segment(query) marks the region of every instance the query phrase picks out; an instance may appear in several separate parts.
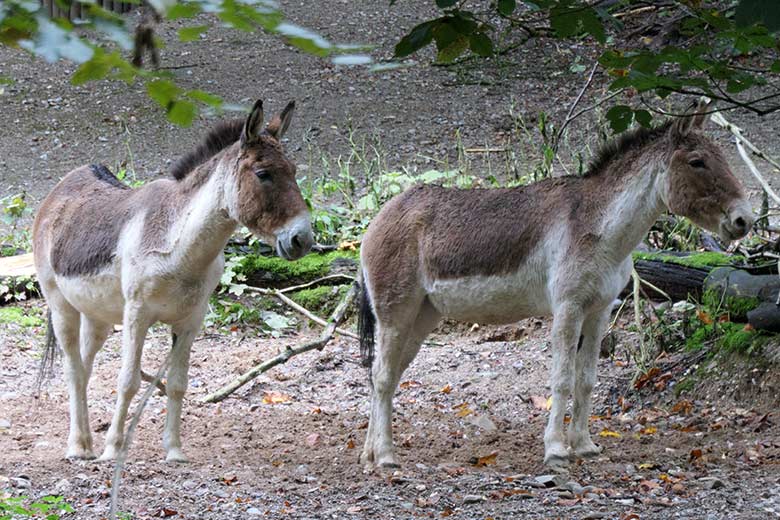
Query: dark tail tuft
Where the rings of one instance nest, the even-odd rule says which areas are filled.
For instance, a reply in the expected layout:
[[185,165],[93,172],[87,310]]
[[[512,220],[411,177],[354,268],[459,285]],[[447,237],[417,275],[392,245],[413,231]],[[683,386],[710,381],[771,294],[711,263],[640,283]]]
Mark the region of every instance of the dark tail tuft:
[[358,324],[358,332],[360,339],[360,349],[363,366],[370,369],[373,363],[375,340],[374,336],[376,319],[373,311],[371,302],[364,279],[361,275],[360,282],[359,307]]
[[39,394],[42,384],[52,376],[56,357],[58,352],[57,341],[53,327],[51,310],[47,311],[47,328],[44,348],[41,359],[37,380],[37,390]]

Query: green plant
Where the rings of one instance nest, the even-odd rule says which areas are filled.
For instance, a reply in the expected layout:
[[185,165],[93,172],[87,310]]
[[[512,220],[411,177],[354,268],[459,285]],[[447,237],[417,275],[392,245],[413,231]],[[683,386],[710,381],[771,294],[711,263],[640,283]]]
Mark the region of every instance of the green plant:
[[121,168],[117,170],[115,175],[118,180],[126,184],[132,188],[137,188],[143,186],[145,183],[145,181],[137,178],[136,174],[134,169]]
[[291,299],[314,313],[326,316],[330,315],[335,309],[341,299],[345,296],[349,286],[345,285],[337,286],[321,286],[308,289],[304,289],[290,294]]
[[0,324],[16,324],[25,327],[38,327],[43,325],[44,321],[41,309],[36,307],[30,307],[26,309],[12,306],[4,306],[0,308]]
[[63,496],[45,496],[30,502],[28,506],[24,504],[30,500],[26,497],[8,497],[4,498],[0,494],[0,520],[15,520],[25,518],[43,518],[46,520],[59,520],[61,517],[60,513],[71,513],[75,511],[69,504],[65,502]]
[[20,221],[32,212],[27,203],[25,191],[17,194],[7,196],[0,199],[0,221],[8,227],[8,232],[4,235],[0,236],[0,245],[2,249],[0,256],[12,256],[16,254],[18,250],[28,251],[31,250],[31,236],[29,230],[20,226]]

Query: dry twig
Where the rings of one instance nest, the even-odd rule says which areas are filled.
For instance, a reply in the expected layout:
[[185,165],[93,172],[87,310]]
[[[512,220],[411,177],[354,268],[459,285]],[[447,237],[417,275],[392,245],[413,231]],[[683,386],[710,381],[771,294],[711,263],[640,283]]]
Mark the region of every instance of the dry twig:
[[343,321],[347,310],[356,297],[358,291],[357,283],[353,283],[349,291],[341,301],[329,319],[325,329],[317,340],[295,347],[289,347],[272,359],[257,365],[228,384],[203,399],[204,402],[213,403],[221,401],[233,393],[242,386],[259,375],[278,365],[286,362],[294,356],[312,350],[322,350],[337,330],[337,325]]

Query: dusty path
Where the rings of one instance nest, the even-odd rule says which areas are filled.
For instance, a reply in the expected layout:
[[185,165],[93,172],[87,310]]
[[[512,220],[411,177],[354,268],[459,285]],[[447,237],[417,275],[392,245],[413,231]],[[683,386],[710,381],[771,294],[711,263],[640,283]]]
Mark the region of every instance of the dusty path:
[[[675,399],[671,393],[623,396],[630,372],[619,358],[601,361],[591,430],[606,450],[600,458],[575,465],[546,489],[538,478],[550,473],[542,464],[548,353],[547,323],[530,320],[522,323],[527,333],[515,342],[496,341],[483,331],[465,335],[452,332],[435,338],[445,346],[425,348],[404,377],[396,402],[395,433],[403,468],[396,472],[364,473],[356,461],[366,428],[368,391],[365,371],[357,364],[356,347],[350,340],[334,343],[324,352],[301,356],[241,390],[236,397],[216,405],[200,405],[199,399],[255,362],[270,357],[279,347],[305,339],[299,336],[272,340],[207,331],[195,342],[190,390],[184,407],[184,443],[192,462],[183,466],[162,463],[161,434],[165,401],[153,396],[141,422],[126,471],[122,492],[122,509],[141,519],[166,517],[201,519],[288,518],[622,518],[757,519],[780,515],[780,439],[777,413],[760,407],[742,409],[717,395],[718,401]],[[72,518],[97,519],[106,515],[112,466],[93,462],[70,462],[62,459],[67,432],[66,386],[58,375],[42,398],[33,399],[37,348],[43,338],[20,330],[0,336],[0,420],[10,421],[10,428],[0,430],[0,480],[33,496],[50,493],[62,494],[79,512]],[[90,394],[96,449],[100,450],[114,402],[112,393],[119,364],[116,333],[99,356]],[[167,333],[155,329],[143,364],[151,369],[159,363],[166,349]],[[272,391],[283,404],[264,403],[267,393]]]

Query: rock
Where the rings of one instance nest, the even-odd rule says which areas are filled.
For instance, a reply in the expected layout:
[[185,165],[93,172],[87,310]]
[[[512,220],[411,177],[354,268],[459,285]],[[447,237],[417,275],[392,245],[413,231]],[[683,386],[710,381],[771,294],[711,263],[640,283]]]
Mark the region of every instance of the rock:
[[542,486],[547,488],[551,488],[555,487],[562,486],[566,483],[566,478],[562,475],[556,475],[548,474],[535,477],[534,481]]
[[703,477],[698,480],[703,483],[706,488],[712,490],[720,489],[725,487],[725,483],[721,480],[716,477]]
[[575,498],[574,494],[571,492],[567,490],[563,490],[558,492],[558,498],[563,499],[571,499]]
[[484,497],[480,495],[467,495],[463,497],[463,504],[468,504],[479,503],[485,501],[485,497]]
[[255,507],[249,507],[251,508],[247,509],[246,514],[254,516],[262,516],[263,512],[259,509]]
[[616,502],[622,505],[630,506],[634,505],[635,502],[633,498],[629,498],[627,499],[618,499],[614,502]]
[[14,477],[10,478],[10,482],[12,486],[18,489],[28,489],[32,488],[30,478],[23,476],[19,477]]
[[568,481],[563,487],[568,490],[575,495],[582,495],[584,492],[584,488],[578,483],[574,481]]
[[4,419],[0,419],[0,431],[7,430],[11,429],[11,422],[8,420]]
[[490,432],[498,430],[495,424],[487,415],[476,415],[468,419],[468,422],[473,425],[478,427],[483,430]]
[[63,493],[71,488],[71,484],[67,479],[63,478],[56,483],[54,487],[57,492],[59,493]]
[[581,517],[581,520],[596,520],[600,519],[607,518],[607,514],[606,513],[598,512],[591,512],[586,514],[586,515]]

